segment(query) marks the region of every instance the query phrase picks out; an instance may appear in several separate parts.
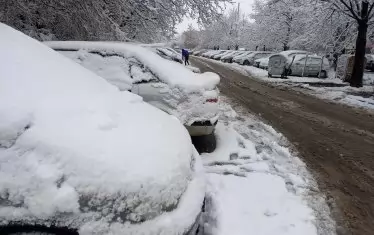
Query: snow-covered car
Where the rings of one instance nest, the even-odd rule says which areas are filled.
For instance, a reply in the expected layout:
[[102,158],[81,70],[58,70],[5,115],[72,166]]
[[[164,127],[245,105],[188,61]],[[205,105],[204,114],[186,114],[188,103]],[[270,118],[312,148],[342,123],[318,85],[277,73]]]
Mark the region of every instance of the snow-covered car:
[[211,56],[213,56],[219,53],[221,53],[224,51],[222,50],[209,50],[202,54],[202,57],[211,58]]
[[245,51],[233,51],[233,52],[229,54],[225,54],[227,55],[221,57],[221,61],[229,63],[232,63],[233,62],[233,58],[237,56],[239,56],[245,53]]
[[258,68],[264,69],[267,70],[268,68],[269,60],[270,56],[274,55],[272,54],[271,54],[266,57],[255,60],[254,66]]
[[255,60],[266,57],[274,53],[275,52],[263,51],[258,51],[248,54],[245,56],[240,57],[240,59],[237,59],[237,63],[241,64],[242,65],[253,65],[255,64]]
[[220,53],[214,55],[209,58],[216,60],[220,60],[222,57],[230,54],[234,52],[230,50],[226,50],[224,51],[223,51]]
[[298,76],[302,76],[306,77],[309,76],[313,76],[323,78],[327,78],[327,72],[329,68],[329,63],[327,59],[323,57],[319,56],[311,55],[296,55],[294,58],[292,63],[288,70],[288,75]]
[[239,63],[243,60],[240,60],[244,57],[249,55],[255,51],[244,51],[243,53],[234,57],[233,58],[233,62],[238,63]]
[[182,64],[183,62],[182,58],[181,53],[176,52],[174,49],[166,47],[158,47],[156,48],[155,49],[156,53],[162,57],[166,59],[174,61]]
[[98,42],[50,41],[45,44],[99,75],[122,90],[130,90],[134,93],[139,95],[147,102],[169,114],[176,116],[187,128],[191,136],[198,136],[209,135],[213,133],[218,120],[218,98],[219,92],[217,88],[220,79],[218,75],[209,72],[200,74],[194,73],[183,65],[162,58],[149,49],[132,44],[122,43]]
[[197,50],[193,52],[192,51],[192,55],[197,56],[202,56],[200,55],[208,51],[207,49],[203,49],[201,50]]
[[194,234],[203,204],[205,192],[205,181],[200,158],[192,144],[187,132],[177,119],[161,111],[142,101],[141,97],[129,92],[123,92],[103,79],[35,40],[5,25],[0,24],[0,47],[2,60],[0,66],[0,234],[38,234],[42,231],[46,234],[94,234],[98,235],[119,234]]
[[288,73],[287,70],[292,63],[296,55],[302,55],[313,54],[311,53],[306,51],[296,50],[287,50],[289,51],[284,51],[277,54],[272,55],[269,57],[268,70],[268,75],[269,77],[276,76],[286,77]]

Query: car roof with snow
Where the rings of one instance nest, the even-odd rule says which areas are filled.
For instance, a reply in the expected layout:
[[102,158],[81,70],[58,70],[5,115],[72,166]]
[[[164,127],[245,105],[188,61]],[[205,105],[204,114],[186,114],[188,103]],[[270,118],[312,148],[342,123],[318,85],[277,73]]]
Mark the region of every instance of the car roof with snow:
[[288,56],[287,57],[294,54],[306,54],[310,53],[310,52],[299,50],[290,50],[286,51],[283,51],[278,54],[280,54],[284,56]]
[[166,231],[176,234],[190,226],[194,221],[195,217],[188,218],[184,215],[198,215],[204,195],[204,181],[194,173],[198,157],[187,132],[178,120],[143,102],[139,96],[126,92],[120,92],[117,88],[98,76],[35,40],[3,24],[0,24],[0,47],[2,58],[0,65],[0,225],[5,227],[8,223],[35,224],[73,227],[85,234],[159,234]]
[[137,45],[125,43],[97,42],[67,41],[52,41],[44,43],[55,50],[86,50],[91,52],[108,53],[113,53],[126,58],[132,58],[138,61],[150,71],[161,81],[166,83],[170,86],[180,88],[188,92],[198,92],[204,90],[214,90],[220,81],[219,75],[209,72],[198,74],[193,72],[180,64],[164,59],[149,49]]

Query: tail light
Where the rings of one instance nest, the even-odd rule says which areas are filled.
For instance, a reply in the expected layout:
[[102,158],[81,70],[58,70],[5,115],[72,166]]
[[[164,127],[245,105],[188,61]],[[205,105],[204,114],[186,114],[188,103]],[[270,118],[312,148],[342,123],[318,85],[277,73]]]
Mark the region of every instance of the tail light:
[[213,98],[211,99],[207,99],[206,102],[213,103],[217,103],[218,101],[218,99],[217,98]]

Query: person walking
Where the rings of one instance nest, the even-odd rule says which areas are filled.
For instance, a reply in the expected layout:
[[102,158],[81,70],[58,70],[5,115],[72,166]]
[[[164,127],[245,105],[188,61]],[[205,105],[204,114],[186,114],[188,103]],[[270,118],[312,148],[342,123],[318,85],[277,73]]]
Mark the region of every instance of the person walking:
[[182,57],[184,60],[185,65],[188,65],[186,64],[190,65],[189,60],[189,54],[188,50],[184,49],[182,49]]

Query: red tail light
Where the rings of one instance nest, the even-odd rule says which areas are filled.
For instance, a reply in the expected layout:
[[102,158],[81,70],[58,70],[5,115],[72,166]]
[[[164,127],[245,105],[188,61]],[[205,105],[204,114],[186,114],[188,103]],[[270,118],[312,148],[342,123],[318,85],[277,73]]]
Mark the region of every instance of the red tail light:
[[218,101],[218,99],[216,98],[212,98],[214,99],[207,99],[206,102],[213,103],[217,103]]

